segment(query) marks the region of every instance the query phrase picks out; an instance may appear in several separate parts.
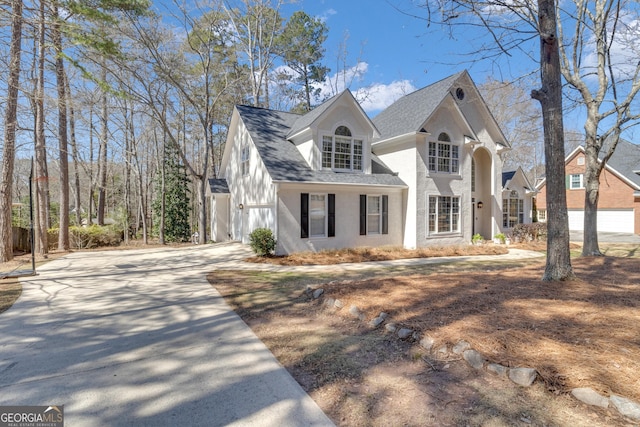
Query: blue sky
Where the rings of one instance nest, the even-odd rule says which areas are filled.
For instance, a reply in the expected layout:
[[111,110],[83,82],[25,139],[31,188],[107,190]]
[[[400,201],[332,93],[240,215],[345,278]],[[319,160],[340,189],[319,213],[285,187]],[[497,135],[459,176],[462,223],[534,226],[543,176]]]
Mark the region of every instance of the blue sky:
[[[358,96],[358,91],[368,87],[370,95],[363,103],[364,109],[372,116],[399,97],[414,90],[428,85],[467,68],[476,84],[481,84],[488,76],[508,80],[522,74],[522,70],[512,69],[515,62],[519,67],[528,65],[526,60],[515,61],[502,58],[500,64],[468,55],[473,50],[473,42],[481,39],[481,34],[474,34],[472,29],[458,27],[453,39],[441,26],[428,26],[426,20],[414,17],[427,15],[424,10],[415,6],[411,0],[301,0],[294,4],[288,5],[282,11],[286,17],[295,10],[303,10],[309,15],[323,19],[329,29],[329,36],[325,44],[326,51],[325,62],[332,70],[332,76],[337,70],[337,60],[340,45],[347,33],[348,65],[355,66],[361,61],[355,73],[359,76],[349,87]],[[535,64],[529,63],[529,69],[535,69]]]

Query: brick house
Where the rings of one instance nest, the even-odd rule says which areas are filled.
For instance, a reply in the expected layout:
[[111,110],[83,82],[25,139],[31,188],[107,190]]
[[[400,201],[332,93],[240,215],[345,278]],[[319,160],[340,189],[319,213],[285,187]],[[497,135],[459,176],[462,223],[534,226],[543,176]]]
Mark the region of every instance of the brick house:
[[[615,152],[608,162],[600,177],[600,190],[598,206],[598,230],[602,231],[640,234],[640,146],[624,140],[620,139]],[[584,230],[584,207],[585,191],[584,187],[585,155],[584,147],[580,146],[568,155],[565,162],[567,206],[570,230]],[[542,222],[546,221],[546,183],[544,179],[538,186],[537,204],[538,220]]]

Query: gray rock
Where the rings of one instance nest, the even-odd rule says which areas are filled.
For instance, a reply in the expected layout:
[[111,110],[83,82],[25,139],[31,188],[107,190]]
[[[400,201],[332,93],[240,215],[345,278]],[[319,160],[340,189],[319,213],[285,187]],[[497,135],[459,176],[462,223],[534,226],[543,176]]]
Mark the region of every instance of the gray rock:
[[350,305],[349,312],[350,314],[355,317],[359,317],[361,313],[357,307],[358,306],[353,305],[351,307]]
[[592,389],[590,388],[575,388],[570,392],[574,397],[584,403],[591,405],[598,406],[606,409],[609,405],[609,399],[601,395]]
[[313,291],[313,298],[316,299],[320,297],[324,292],[324,289],[320,288]]
[[454,346],[452,350],[454,354],[461,354],[466,350],[470,349],[471,347],[470,343],[467,342],[463,340],[461,340],[455,345]]
[[508,372],[508,368],[499,364],[494,363],[490,363],[492,364],[487,365],[487,370],[492,373],[502,377],[507,377]]
[[615,395],[611,395],[609,400],[614,407],[623,415],[636,420],[640,420],[640,405],[638,403],[623,397]]
[[385,329],[389,332],[394,333],[397,329],[396,325],[393,323],[388,323],[385,325]]
[[537,371],[532,368],[511,368],[509,371],[509,376],[510,380],[519,385],[524,387],[528,387],[532,385],[537,375]]
[[471,366],[476,369],[482,369],[486,361],[484,357],[480,353],[472,349],[468,349],[470,350],[466,350],[462,353],[463,355],[463,359]]
[[340,307],[341,309],[344,305],[342,301],[338,299],[336,299],[334,303],[334,306],[339,309]]
[[442,354],[447,354],[448,352],[448,348],[446,344],[441,346],[437,349],[437,353]]
[[385,319],[388,317],[388,314],[384,312],[381,312],[379,315],[380,318]]
[[370,326],[374,327],[375,328],[379,326],[380,324],[384,322],[384,318],[380,317],[376,317],[369,322]]
[[330,298],[327,298],[324,302],[324,303],[327,307],[332,308],[334,307],[334,303],[335,303],[334,299]]
[[420,345],[428,351],[430,351],[431,350],[435,343],[434,339],[428,336],[424,336],[419,342]]
[[413,333],[413,330],[411,329],[406,328],[402,328],[397,331],[397,334],[400,339],[406,339],[410,337]]

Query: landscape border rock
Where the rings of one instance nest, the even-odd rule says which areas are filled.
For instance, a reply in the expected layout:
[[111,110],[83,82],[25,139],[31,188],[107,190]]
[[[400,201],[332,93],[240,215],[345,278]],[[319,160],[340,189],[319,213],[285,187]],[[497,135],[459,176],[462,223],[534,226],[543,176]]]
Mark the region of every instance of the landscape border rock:
[[[534,383],[538,375],[537,369],[524,367],[511,368],[495,363],[489,363],[483,355],[472,348],[470,343],[464,340],[460,340],[451,348],[454,354],[462,354],[463,359],[471,366],[478,370],[484,369],[503,378],[508,378],[514,383],[524,387],[529,387]],[[572,396],[583,403],[604,408],[612,406],[622,415],[635,420],[640,420],[640,403],[631,400],[624,397],[613,394],[608,398],[587,387],[582,388],[576,388],[571,391]],[[419,331],[399,326],[393,322],[389,322],[384,325],[386,331],[396,335],[400,339],[414,338],[422,348],[433,354],[445,355],[449,353],[449,348],[445,343],[436,348],[436,341],[428,335],[421,335]],[[368,324],[377,329],[388,317],[388,313],[382,312]],[[365,314],[360,311],[357,306],[352,305],[349,310],[350,315],[362,321],[366,320]],[[308,285],[304,292],[316,299],[324,294],[324,289],[320,288],[315,290]],[[327,298],[323,304],[339,309],[344,306],[343,302],[337,299]]]

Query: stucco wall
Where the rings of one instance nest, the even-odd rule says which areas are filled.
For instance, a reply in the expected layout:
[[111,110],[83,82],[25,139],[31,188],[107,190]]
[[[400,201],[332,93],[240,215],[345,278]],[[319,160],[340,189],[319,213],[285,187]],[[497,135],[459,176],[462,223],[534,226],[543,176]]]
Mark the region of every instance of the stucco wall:
[[[394,189],[315,185],[302,186],[293,184],[281,184],[279,191],[279,197],[277,215],[279,232],[276,253],[283,254],[301,251],[316,251],[326,249],[353,247],[402,246],[402,190]],[[300,238],[301,193],[335,194],[336,200],[336,237],[312,238]],[[371,235],[359,236],[359,194],[376,195],[388,195],[389,210],[388,223],[388,234]]]

